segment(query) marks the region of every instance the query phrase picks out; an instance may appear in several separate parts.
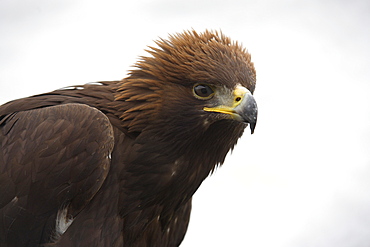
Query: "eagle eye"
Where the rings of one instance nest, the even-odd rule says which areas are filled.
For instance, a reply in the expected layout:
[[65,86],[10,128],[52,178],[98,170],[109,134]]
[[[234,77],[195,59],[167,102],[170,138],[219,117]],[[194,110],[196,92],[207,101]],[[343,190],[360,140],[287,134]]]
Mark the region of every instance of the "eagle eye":
[[196,84],[193,89],[193,91],[196,97],[202,99],[209,99],[214,95],[214,91],[213,90],[210,86],[203,84]]

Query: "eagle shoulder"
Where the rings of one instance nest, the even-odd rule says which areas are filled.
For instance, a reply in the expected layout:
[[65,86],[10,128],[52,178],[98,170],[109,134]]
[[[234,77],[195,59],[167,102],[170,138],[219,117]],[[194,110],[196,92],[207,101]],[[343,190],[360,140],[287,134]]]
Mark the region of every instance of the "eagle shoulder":
[[[64,220],[73,219],[95,195],[100,188],[108,174],[114,142],[113,128],[105,114],[95,108],[82,104],[66,104],[11,113],[3,117],[0,126],[0,195],[0,223],[0,242],[9,243],[19,246],[44,243],[50,240],[50,236],[57,237],[68,228],[69,224],[59,224]],[[61,219],[62,212],[66,219]]]

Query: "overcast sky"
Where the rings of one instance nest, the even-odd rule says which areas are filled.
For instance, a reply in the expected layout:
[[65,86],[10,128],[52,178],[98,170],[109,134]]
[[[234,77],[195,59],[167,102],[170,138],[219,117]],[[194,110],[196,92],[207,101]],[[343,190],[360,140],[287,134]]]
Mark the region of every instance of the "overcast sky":
[[200,31],[207,29],[221,30],[227,35],[243,44],[251,54],[257,71],[257,84],[255,95],[259,109],[259,117],[254,136],[246,132],[223,166],[204,182],[195,195],[190,226],[182,246],[325,247],[370,247],[370,13],[370,1],[309,0],[305,1],[284,0],[280,1],[224,0],[205,1],[199,0],[118,1],[68,0],[0,0],[0,104],[18,98],[46,92],[66,86],[102,80],[117,80],[126,76],[127,71],[140,55],[146,55],[144,49],[159,37],[189,29]]

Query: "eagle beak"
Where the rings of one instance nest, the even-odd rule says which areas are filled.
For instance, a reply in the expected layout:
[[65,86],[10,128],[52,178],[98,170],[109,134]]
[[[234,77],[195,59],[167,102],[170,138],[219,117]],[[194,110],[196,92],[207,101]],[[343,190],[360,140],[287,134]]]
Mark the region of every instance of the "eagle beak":
[[[251,131],[253,135],[257,120],[257,115],[258,111],[257,108],[257,104],[253,96],[249,90],[242,86],[238,85],[233,92],[233,101],[227,104],[222,104],[218,106],[210,108],[206,107],[204,109],[203,107],[204,111],[221,113],[230,115],[232,119],[245,123],[249,123]],[[230,104],[232,106],[226,106]]]
[[249,93],[245,94],[240,104],[235,107],[234,110],[236,114],[235,119],[245,123],[249,123],[251,131],[251,135],[252,133],[253,135],[257,120],[257,112],[258,114],[257,104],[252,94],[248,91]]

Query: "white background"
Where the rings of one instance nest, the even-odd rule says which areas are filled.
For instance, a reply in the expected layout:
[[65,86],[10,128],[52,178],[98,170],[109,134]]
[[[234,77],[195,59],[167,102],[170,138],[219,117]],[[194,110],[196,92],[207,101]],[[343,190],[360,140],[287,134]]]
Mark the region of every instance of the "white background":
[[190,226],[182,246],[321,247],[370,247],[370,80],[370,1],[311,0],[303,1],[201,0],[116,1],[70,0],[0,0],[0,104],[13,99],[50,91],[66,86],[102,80],[115,80],[123,78],[140,55],[146,55],[144,49],[159,37],[193,28],[198,31],[209,29],[221,30],[227,35],[243,44],[251,54],[257,70],[257,86],[255,95],[259,108],[259,117],[254,136],[246,132],[223,166],[205,181],[195,196]]

